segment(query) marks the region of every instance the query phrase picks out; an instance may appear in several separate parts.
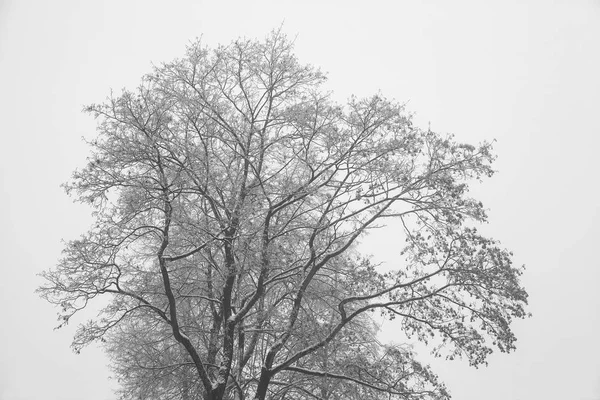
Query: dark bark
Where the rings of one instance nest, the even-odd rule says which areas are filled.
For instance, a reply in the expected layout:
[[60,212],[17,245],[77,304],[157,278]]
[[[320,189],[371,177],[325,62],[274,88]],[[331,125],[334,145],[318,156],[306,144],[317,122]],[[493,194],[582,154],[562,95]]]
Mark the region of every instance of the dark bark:
[[255,400],[265,400],[269,384],[272,377],[271,371],[270,371],[264,366],[261,370],[261,374],[257,388],[255,398]]

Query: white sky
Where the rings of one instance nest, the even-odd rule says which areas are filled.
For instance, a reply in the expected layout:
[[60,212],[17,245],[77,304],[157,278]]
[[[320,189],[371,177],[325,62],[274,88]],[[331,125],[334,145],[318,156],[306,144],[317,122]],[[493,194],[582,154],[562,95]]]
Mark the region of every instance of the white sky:
[[[102,101],[112,89],[135,86],[152,65],[183,55],[185,44],[201,34],[207,44],[226,43],[239,36],[262,37],[285,20],[284,31],[297,38],[297,53],[302,61],[312,63],[329,72],[330,86],[342,100],[351,94],[368,95],[380,90],[385,96],[408,102],[408,109],[417,113],[416,122],[437,131],[456,133],[457,138],[471,143],[497,138],[498,174],[475,191],[490,209],[491,223],[484,229],[514,251],[516,263],[529,266],[523,280],[530,293],[532,318],[515,324],[519,348],[513,355],[492,355],[489,368],[471,369],[463,362],[434,362],[434,367],[446,381],[456,400],[526,400],[600,400],[600,263],[596,255],[600,237],[598,157],[600,138],[600,1],[592,1],[396,1],[170,1],[0,1],[0,255],[0,303],[0,400],[114,400],[105,357],[93,347],[76,356],[68,349],[75,325],[54,332],[55,310],[32,294],[41,281],[34,275],[53,265],[60,256],[61,240],[77,237],[90,223],[89,210],[72,202],[59,187],[88,154],[79,137],[93,134],[96,122],[80,112],[84,104]],[[391,264],[398,245],[391,236],[368,242],[370,251]]]

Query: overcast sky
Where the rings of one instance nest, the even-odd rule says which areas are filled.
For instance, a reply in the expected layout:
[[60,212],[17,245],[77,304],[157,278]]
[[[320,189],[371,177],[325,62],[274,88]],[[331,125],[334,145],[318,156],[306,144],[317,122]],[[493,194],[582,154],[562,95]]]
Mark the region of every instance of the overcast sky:
[[[76,325],[54,332],[56,311],[32,292],[41,283],[36,274],[54,265],[60,256],[61,240],[75,238],[90,224],[90,209],[72,203],[59,187],[85,159],[87,150],[79,138],[94,135],[95,121],[80,111],[84,105],[104,100],[111,89],[134,87],[154,63],[166,62],[183,54],[186,44],[200,35],[207,44],[226,43],[240,36],[261,38],[285,21],[283,30],[296,38],[296,51],[302,61],[316,65],[329,73],[329,86],[341,101],[351,95],[366,96],[381,91],[384,96],[407,102],[417,124],[439,132],[453,132],[458,140],[475,143],[496,138],[497,175],[473,191],[490,209],[490,224],[483,229],[513,251],[515,263],[528,265],[523,280],[529,292],[532,318],[515,324],[518,350],[512,354],[492,355],[489,368],[471,369],[462,361],[432,363],[457,400],[600,400],[600,265],[597,254],[600,243],[599,189],[600,111],[600,1],[297,1],[54,1],[0,0],[0,255],[0,400],[114,400],[106,357],[95,347],[74,355],[68,347]],[[392,266],[398,245],[393,238],[381,236],[366,242],[369,252]],[[386,338],[393,339],[392,328],[383,331]]]

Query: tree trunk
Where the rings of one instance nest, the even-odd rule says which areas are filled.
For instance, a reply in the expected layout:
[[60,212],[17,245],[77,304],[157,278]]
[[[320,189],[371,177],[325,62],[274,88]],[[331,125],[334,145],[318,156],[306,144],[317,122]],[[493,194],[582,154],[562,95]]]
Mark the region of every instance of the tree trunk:
[[259,381],[255,397],[255,400],[265,400],[267,392],[267,389],[269,385],[271,377],[271,373],[269,372],[267,368],[263,367],[261,371],[261,375]]

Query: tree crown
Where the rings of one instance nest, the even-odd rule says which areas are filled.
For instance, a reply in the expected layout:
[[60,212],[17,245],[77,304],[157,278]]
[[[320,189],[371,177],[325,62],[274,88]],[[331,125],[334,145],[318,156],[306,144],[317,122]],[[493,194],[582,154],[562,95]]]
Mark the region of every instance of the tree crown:
[[[468,183],[493,175],[491,144],[470,145],[413,125],[403,105],[379,95],[338,104],[321,87],[326,77],[315,68],[299,63],[293,52],[293,43],[277,30],[264,41],[242,40],[210,50],[198,42],[190,45],[184,57],[157,67],[138,86],[85,109],[99,120],[98,137],[89,143],[93,151],[86,167],[75,172],[65,190],[94,207],[96,224],[80,239],[68,242],[58,266],[43,274],[48,283],[40,289],[41,296],[61,307],[61,326],[98,295],[110,295],[110,301],[99,317],[79,327],[73,345],[76,350],[95,340],[104,340],[123,384],[122,395],[146,398],[271,399],[448,398],[446,389],[429,368],[420,364],[409,347],[378,344],[373,311],[401,320],[402,334],[431,344],[435,355],[466,358],[473,366],[483,363],[494,347],[510,352],[516,339],[509,326],[513,319],[526,317],[527,294],[518,281],[523,269],[512,266],[511,254],[496,241],[479,234],[474,224],[488,220],[482,203],[468,196]],[[403,265],[384,274],[355,248],[362,235],[392,219],[402,222],[398,241],[404,240]]]

